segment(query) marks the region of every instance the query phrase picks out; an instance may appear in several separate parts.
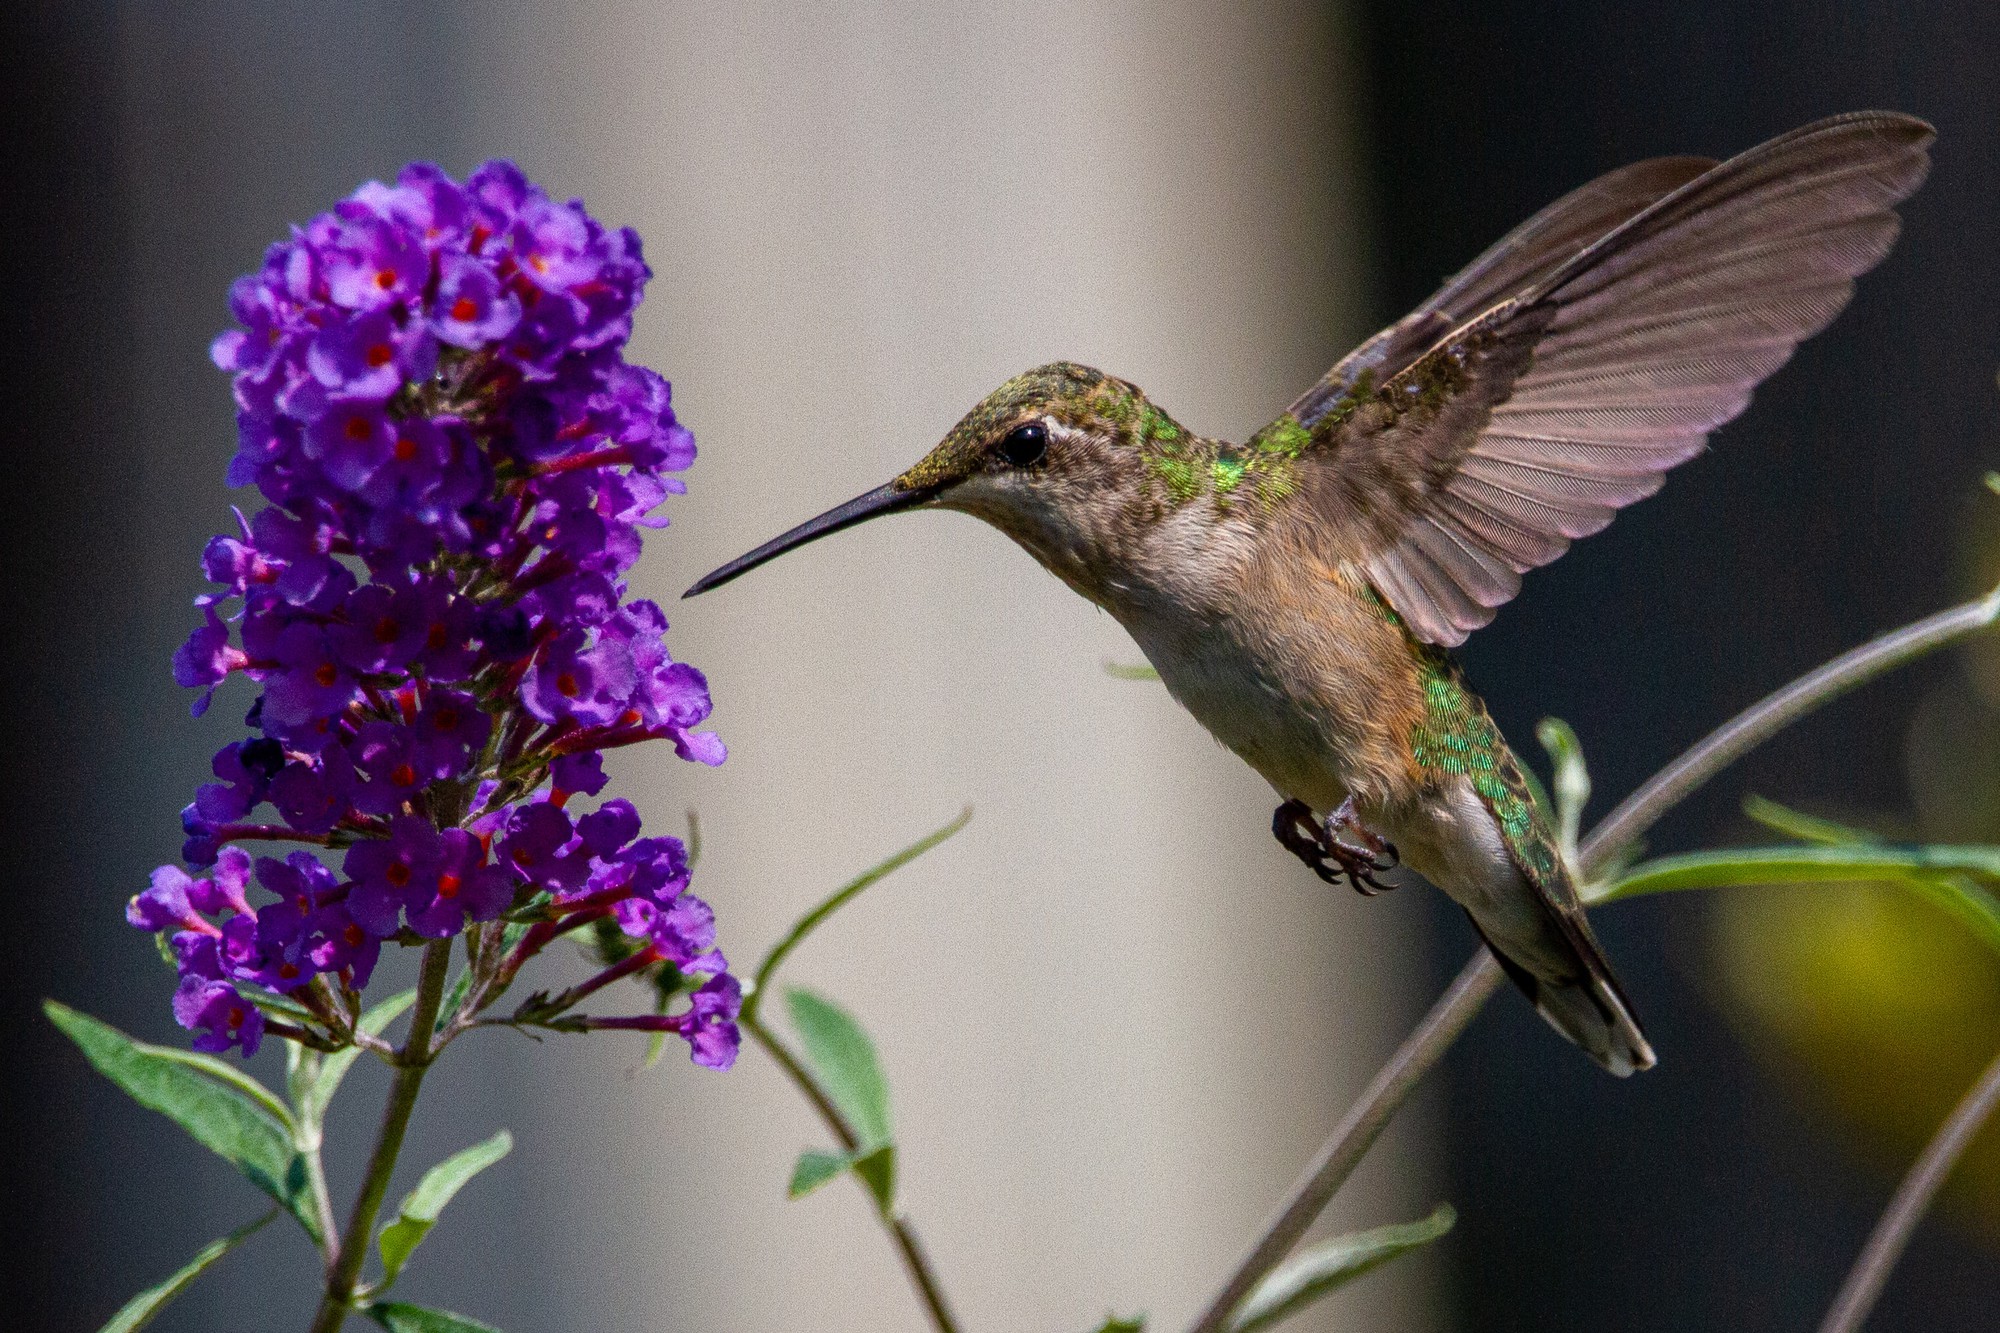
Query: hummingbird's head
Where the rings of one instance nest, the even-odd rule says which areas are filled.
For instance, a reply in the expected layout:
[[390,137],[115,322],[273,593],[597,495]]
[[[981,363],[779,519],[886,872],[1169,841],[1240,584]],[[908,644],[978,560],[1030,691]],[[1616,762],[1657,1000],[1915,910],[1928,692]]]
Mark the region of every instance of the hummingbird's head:
[[1149,443],[1181,439],[1181,430],[1132,384],[1079,364],[1058,362],[1036,368],[1006,382],[966,415],[926,456],[893,480],[809,521],[703,577],[685,595],[702,593],[806,542],[885,513],[920,507],[952,508],[982,518],[1010,536],[1086,595],[1093,595],[1093,571],[1116,565],[1121,547],[1135,535],[1134,501],[1140,500],[1146,476],[1137,451]]

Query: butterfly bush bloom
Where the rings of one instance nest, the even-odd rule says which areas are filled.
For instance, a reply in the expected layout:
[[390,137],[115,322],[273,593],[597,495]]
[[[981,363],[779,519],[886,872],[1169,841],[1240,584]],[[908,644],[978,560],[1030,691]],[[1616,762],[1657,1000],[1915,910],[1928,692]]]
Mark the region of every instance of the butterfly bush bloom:
[[[202,619],[172,663],[202,715],[222,681],[241,673],[261,688],[246,720],[252,735],[224,746],[183,817],[185,869],[165,865],[127,908],[131,924],[166,937],[182,977],[173,1010],[200,1050],[255,1049],[272,1020],[250,997],[282,996],[334,1033],[348,1027],[385,941],[415,945],[465,934],[493,994],[544,944],[578,925],[616,923],[620,976],[651,967],[665,978],[661,1013],[598,1023],[680,1033],[699,1063],[724,1068],[734,1059],[739,988],[716,945],[710,909],[689,893],[687,849],[674,837],[644,837],[628,801],[576,809],[604,788],[601,750],[656,738],[703,765],[723,762],[703,674],[669,656],[661,608],[627,598],[626,574],[696,451],[662,377],[621,357],[648,272],[634,231],[606,229],[576,202],[556,203],[509,162],[489,162],[460,184],[432,165],[411,165],[390,185],[371,183],[278,243],[230,295],[238,327],[214,340],[212,359],[234,377],[240,445],[227,479],[258,490],[269,505],[209,542],[201,564],[216,589],[196,599]],[[255,859],[237,843],[285,839],[323,849]]]

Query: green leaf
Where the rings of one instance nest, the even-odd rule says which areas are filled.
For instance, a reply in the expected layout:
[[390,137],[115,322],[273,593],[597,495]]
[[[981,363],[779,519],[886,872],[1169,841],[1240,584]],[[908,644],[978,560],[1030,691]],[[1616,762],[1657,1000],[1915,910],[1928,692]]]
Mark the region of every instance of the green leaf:
[[1159,682],[1161,678],[1157,670],[1148,664],[1124,664],[1107,660],[1102,663],[1103,671],[1114,679]]
[[769,989],[778,966],[819,925],[836,911],[878,881],[954,836],[969,823],[973,810],[968,806],[952,821],[858,875],[800,918],[784,938],[766,954],[745,991],[741,1020],[747,1027],[757,1024],[763,996]]
[[856,1135],[859,1154],[892,1143],[888,1090],[872,1043],[852,1016],[828,1000],[804,988],[789,988],[785,994],[792,1020],[800,1033],[808,1060],[825,1089]]
[[[358,1046],[350,1046],[326,1055],[322,1060],[319,1072],[300,1101],[299,1110],[301,1119],[314,1126],[323,1123],[325,1113],[341,1083],[364,1050]],[[377,1037],[414,1002],[416,991],[412,988],[388,996],[364,1012],[357,1025],[361,1031]]]
[[1600,902],[1650,893],[1761,884],[1869,882],[1902,884],[1946,909],[1987,946],[2000,953],[2000,899],[1980,881],[2000,881],[2000,847],[1981,845],[1904,845],[1864,843],[1731,849],[1666,857],[1642,863],[1614,883],[1592,893],[1587,901]]
[[1412,1223],[1386,1226],[1343,1236],[1307,1250],[1295,1260],[1265,1277],[1235,1311],[1227,1326],[1231,1333],[1248,1333],[1274,1324],[1342,1285],[1408,1251],[1434,1241],[1449,1231],[1455,1222],[1455,1211],[1447,1204],[1440,1204],[1429,1217]]
[[453,1313],[405,1303],[384,1303],[369,1306],[365,1312],[390,1333],[501,1333],[491,1325]]
[[1144,1333],[1145,1323],[1143,1316],[1136,1316],[1128,1319],[1110,1316],[1093,1333]]
[[788,1189],[788,1198],[797,1199],[812,1193],[850,1168],[855,1160],[851,1154],[822,1152],[817,1150],[806,1150],[799,1155]]
[[204,1247],[186,1265],[162,1282],[137,1294],[116,1312],[99,1333],[134,1333],[148,1324],[171,1302],[199,1277],[243,1241],[279,1214],[275,1209]]
[[196,1070],[235,1089],[259,1104],[290,1131],[294,1127],[291,1110],[276,1094],[241,1068],[209,1054],[170,1047],[136,1044],[158,1058]]
[[432,1167],[400,1204],[397,1218],[382,1230],[377,1240],[385,1269],[384,1290],[395,1282],[411,1254],[435,1224],[444,1207],[473,1176],[507,1156],[512,1147],[511,1133],[503,1129],[487,1140],[455,1154]]
[[1538,723],[1537,736],[1550,758],[1553,766],[1554,806],[1559,828],[1559,844],[1566,861],[1573,866],[1577,860],[1577,849],[1583,812],[1591,793],[1591,783],[1578,738],[1567,722],[1559,718],[1549,717]]
[[856,1156],[852,1164],[855,1174],[869,1191],[883,1215],[888,1216],[894,1208],[896,1180],[896,1150],[892,1144],[884,1144],[871,1151]]
[[834,1153],[815,1150],[803,1151],[795,1164],[793,1175],[788,1187],[788,1199],[799,1199],[813,1192],[851,1169],[886,1216],[894,1207],[896,1151],[893,1145],[884,1145],[866,1153]]
[[139,1042],[94,1018],[51,1000],[44,1002],[44,1013],[78,1046],[93,1066],[142,1105],[170,1117],[203,1145],[238,1168],[250,1181],[291,1212],[317,1244],[319,1237],[305,1161],[295,1148],[290,1114],[274,1114],[268,1089],[260,1099],[243,1089],[241,1079],[218,1078],[205,1057]]
[[1833,845],[1858,843],[1879,844],[1885,841],[1874,834],[1800,812],[1752,793],[1743,802],[1744,813],[1753,820],[1779,833],[1806,843]]

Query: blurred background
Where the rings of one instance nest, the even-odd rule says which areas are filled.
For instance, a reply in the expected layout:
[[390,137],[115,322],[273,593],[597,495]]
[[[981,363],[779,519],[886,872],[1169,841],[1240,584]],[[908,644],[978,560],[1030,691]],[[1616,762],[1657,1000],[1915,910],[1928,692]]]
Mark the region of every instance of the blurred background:
[[[250,1187],[92,1074],[34,1009],[51,994],[148,1038],[173,1041],[168,977],[121,904],[178,845],[177,812],[229,727],[192,721],[166,661],[192,623],[201,543],[228,523],[231,402],[207,355],[228,286],[284,228],[415,157],[460,173],[496,154],[644,236],[655,275],[631,354],[667,373],[703,453],[636,581],[664,603],[702,571],[905,465],[1004,377],[1061,356],[1125,374],[1196,430],[1244,438],[1361,338],[1540,205],[1597,173],[1650,154],[1733,152],[1821,114],[1886,105],[1937,123],[1936,167],[1895,253],[1701,461],[1527,589],[1463,654],[1504,728],[1525,745],[1539,716],[1568,717],[1591,757],[1602,809],[1720,719],[1818,661],[2000,575],[2000,507],[1977,483],[1999,457],[2000,13],[1988,4],[1475,3],[1003,4],[964,16],[926,4],[61,4],[19,0],[2,15],[10,172],[4,194],[8,679],[12,686],[1,1039],[22,1063],[4,1084],[9,1325],[83,1330],[259,1206]],[[1157,690],[1103,671],[1138,655],[1120,631],[980,524],[931,514],[859,529],[672,613],[674,651],[709,672],[731,761],[713,773],[640,751],[613,770],[654,827],[702,815],[700,889],[742,961],[833,885],[972,804],[972,827],[816,935],[793,973],[850,1005],[874,1033],[895,1091],[907,1201],[970,1328],[1085,1329],[1109,1310],[1186,1321],[1340,1112],[1476,942],[1443,897],[1419,890],[1368,901],[1320,886],[1269,841],[1270,794]],[[1335,1206],[1335,1227],[1406,1220],[1449,1198],[1461,1220],[1443,1244],[1349,1287],[1299,1328],[1393,1330],[1811,1328],[1908,1158],[2000,1040],[2000,970],[1939,919],[1892,892],[1804,890],[1633,903],[1597,920],[1664,1057],[1659,1072],[1617,1083],[1555,1039],[1512,994],[1491,1005]],[[599,1037],[534,1045],[504,1033],[457,1046],[421,1104],[408,1162],[423,1163],[509,1125],[517,1152],[470,1187],[404,1281],[409,1295],[509,1329],[916,1329],[918,1310],[852,1186],[785,1203],[789,1161],[821,1131],[754,1052],[724,1077]],[[1829,709],[1732,772],[1656,831],[1658,851],[1752,837],[1738,804],[1751,791],[1897,835],[2000,840],[2000,650],[1926,663]],[[1988,1138],[1893,1280],[1873,1330],[1992,1328],[2000,1153]],[[159,1328],[300,1328],[314,1275],[306,1246],[274,1227],[194,1288]],[[333,1130],[335,1190],[351,1190],[382,1085],[354,1080]]]

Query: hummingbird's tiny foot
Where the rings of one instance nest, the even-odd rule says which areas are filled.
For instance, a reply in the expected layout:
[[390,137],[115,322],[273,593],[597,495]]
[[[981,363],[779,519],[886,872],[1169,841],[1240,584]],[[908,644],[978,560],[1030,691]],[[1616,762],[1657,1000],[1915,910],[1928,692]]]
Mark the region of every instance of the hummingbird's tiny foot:
[[1365,896],[1373,896],[1396,887],[1374,877],[1395,868],[1399,863],[1399,855],[1393,843],[1366,825],[1357,813],[1351,796],[1325,821],[1324,832],[1328,854],[1338,861],[1355,889]]
[[[1274,812],[1273,831],[1276,839],[1330,885],[1345,881],[1365,896],[1373,896],[1394,887],[1376,880],[1375,875],[1397,865],[1394,846],[1361,823],[1348,802],[1323,824],[1303,801],[1292,798]],[[1333,833],[1335,828],[1354,834],[1363,841],[1351,842]]]

